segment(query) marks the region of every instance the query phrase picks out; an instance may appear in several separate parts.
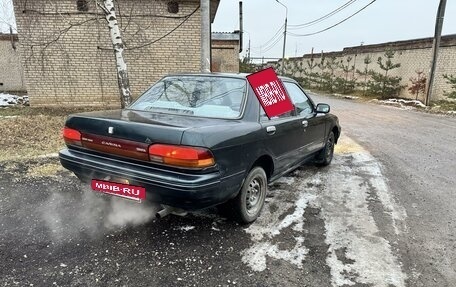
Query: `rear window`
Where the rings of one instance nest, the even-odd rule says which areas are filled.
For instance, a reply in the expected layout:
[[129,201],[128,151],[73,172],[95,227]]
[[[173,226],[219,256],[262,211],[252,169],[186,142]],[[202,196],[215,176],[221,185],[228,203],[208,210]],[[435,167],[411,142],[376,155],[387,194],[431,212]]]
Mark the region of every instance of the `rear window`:
[[246,92],[246,80],[236,78],[205,76],[172,76],[164,78],[152,86],[131,105],[130,104],[129,109],[159,112],[163,113],[187,115],[201,117],[223,118],[232,119],[240,117]]

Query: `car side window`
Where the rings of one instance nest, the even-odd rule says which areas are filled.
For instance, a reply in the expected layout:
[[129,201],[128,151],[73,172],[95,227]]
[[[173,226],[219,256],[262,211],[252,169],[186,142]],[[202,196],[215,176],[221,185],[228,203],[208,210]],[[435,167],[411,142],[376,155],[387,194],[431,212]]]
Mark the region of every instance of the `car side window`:
[[296,109],[296,113],[299,115],[303,116],[310,115],[313,113],[314,108],[312,103],[307,96],[297,84],[288,82],[283,82],[286,89]]
[[[294,112],[294,110],[290,111],[275,117],[273,117],[270,119],[285,118],[290,117],[295,115]],[[268,121],[269,119],[264,110],[262,106],[260,104],[260,121]]]

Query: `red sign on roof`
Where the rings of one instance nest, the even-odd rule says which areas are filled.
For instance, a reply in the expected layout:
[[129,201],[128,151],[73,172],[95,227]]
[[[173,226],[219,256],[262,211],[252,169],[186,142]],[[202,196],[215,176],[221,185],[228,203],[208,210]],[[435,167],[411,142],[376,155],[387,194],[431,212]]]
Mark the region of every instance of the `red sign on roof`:
[[257,72],[247,76],[247,79],[252,87],[255,93],[267,116],[270,118],[281,115],[294,109],[294,107],[281,81],[277,76],[272,67],[267,69]]

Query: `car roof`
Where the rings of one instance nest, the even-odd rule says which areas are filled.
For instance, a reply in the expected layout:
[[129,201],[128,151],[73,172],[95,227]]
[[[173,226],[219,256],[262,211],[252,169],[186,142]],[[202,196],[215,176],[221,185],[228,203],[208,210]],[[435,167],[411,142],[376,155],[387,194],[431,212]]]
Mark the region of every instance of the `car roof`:
[[[247,76],[251,74],[252,73],[226,73],[212,72],[210,73],[179,73],[169,74],[166,76],[202,76],[221,77],[229,77],[233,78],[246,79]],[[285,80],[295,82],[295,80],[291,78],[282,76],[278,76],[281,80]]]

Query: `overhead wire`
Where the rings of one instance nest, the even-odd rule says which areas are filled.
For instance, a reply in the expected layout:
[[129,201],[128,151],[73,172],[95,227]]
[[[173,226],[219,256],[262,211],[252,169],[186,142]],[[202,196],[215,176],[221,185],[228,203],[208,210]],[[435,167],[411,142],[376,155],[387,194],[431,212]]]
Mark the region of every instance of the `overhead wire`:
[[[288,25],[287,28],[291,28],[293,30],[301,29],[302,28],[311,26],[321,22],[333,16],[358,1],[359,0],[349,0],[349,1],[330,12],[317,19],[305,23],[294,25]],[[287,32],[287,35],[298,37],[301,37],[315,35],[329,30],[343,23],[356,15],[377,1],[373,0],[372,1],[358,10],[354,13],[340,21],[324,29],[311,33],[302,34],[298,34],[290,32]],[[253,49],[257,50],[259,49],[261,54],[267,52],[277,45],[282,38],[283,40],[283,33],[281,34],[282,30],[285,25],[282,25],[276,33],[264,44],[260,46],[253,47]]]
[[[283,30],[285,26],[285,24],[283,24],[269,40],[262,45],[253,47],[253,49],[258,50],[262,53],[266,52],[270,50],[278,44],[281,39],[283,39]],[[302,26],[306,25],[310,26],[317,23],[322,21],[339,12],[344,9],[358,0],[349,0],[348,2],[332,11],[329,13],[315,20],[311,21],[310,22],[298,25],[289,25],[286,27],[295,26]]]
[[[281,36],[279,35],[283,34],[283,31],[285,24],[283,24],[270,39],[263,44],[262,45],[253,47],[254,48],[258,48],[263,49],[261,48],[269,46],[270,43],[276,40],[276,37]],[[283,38],[283,35],[282,36]]]
[[137,46],[131,47],[127,47],[126,46],[127,50],[131,50],[140,49],[151,45],[167,37],[179,28],[185,23],[189,20],[189,18],[195,14],[200,8],[200,5],[198,5],[198,7],[192,12],[185,17],[182,22],[177,25],[172,29],[160,37],[156,39],[151,41]]
[[349,0],[349,1],[332,11],[327,14],[324,15],[319,18],[316,19],[305,23],[293,25],[288,25],[288,28],[292,30],[300,29],[306,27],[314,25],[323,21],[336,14],[340,12],[346,8],[353,4],[359,0]]
[[261,49],[261,52],[264,53],[269,51],[270,50],[282,40],[283,36],[283,34],[278,38],[277,39],[277,40],[268,47],[264,49]]
[[339,25],[353,17],[365,9],[372,4],[378,0],[372,0],[372,1],[354,13],[342,20],[333,25],[330,26],[326,28],[316,32],[304,34],[298,34],[289,32],[287,35],[298,37],[310,36],[318,34],[324,32],[333,28]]

